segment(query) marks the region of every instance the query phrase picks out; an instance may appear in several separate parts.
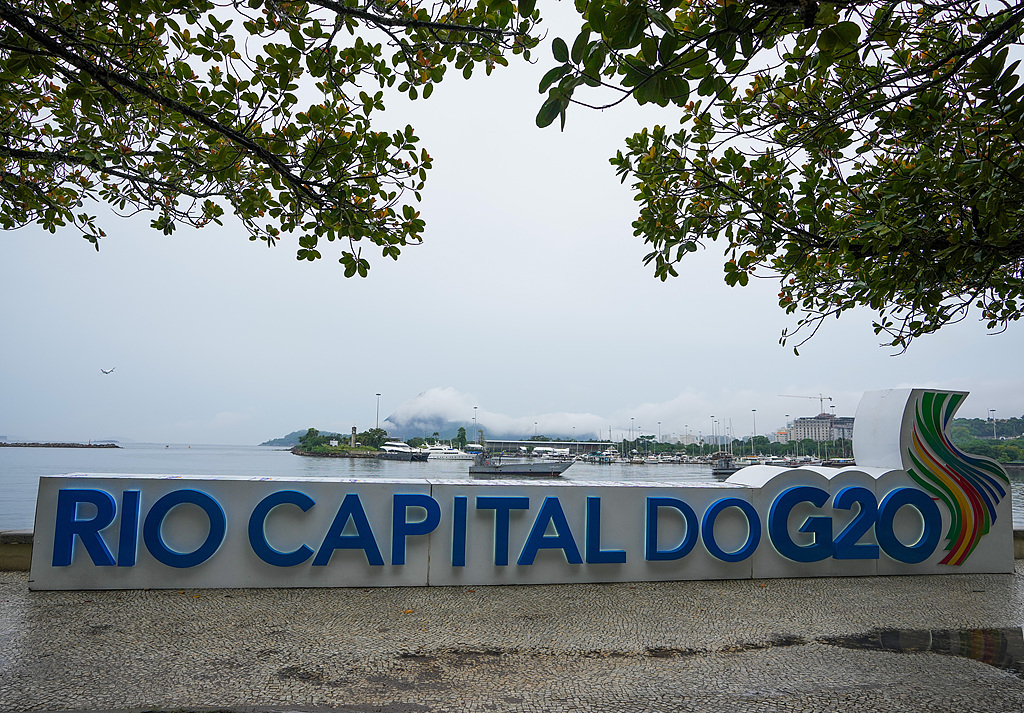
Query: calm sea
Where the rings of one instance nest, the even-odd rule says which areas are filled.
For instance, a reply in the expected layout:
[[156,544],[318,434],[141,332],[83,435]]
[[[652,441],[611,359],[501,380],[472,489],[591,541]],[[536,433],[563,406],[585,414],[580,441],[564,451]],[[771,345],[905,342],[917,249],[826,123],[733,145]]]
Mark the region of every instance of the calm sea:
[[[118,449],[0,448],[0,529],[32,529],[39,476],[78,472],[86,473],[236,475],[254,476],[396,478],[400,479],[468,477],[469,461],[429,461],[425,463],[411,463],[370,459],[345,459],[301,457],[284,450],[253,446],[130,444]],[[640,465],[618,464],[603,465],[576,463],[563,475],[567,480],[696,481],[715,482],[709,467],[677,464]]]
[[[252,446],[130,444],[118,449],[0,448],[0,529],[32,529],[39,476],[76,472],[137,474],[283,476],[291,477],[430,478],[468,478],[468,461],[429,461],[425,463],[409,463],[368,459],[327,459],[296,456],[285,450]],[[576,463],[563,475],[566,480],[683,481],[717,482],[707,466],[676,464],[637,465]],[[1024,524],[1024,480],[1013,483],[1014,521]]]

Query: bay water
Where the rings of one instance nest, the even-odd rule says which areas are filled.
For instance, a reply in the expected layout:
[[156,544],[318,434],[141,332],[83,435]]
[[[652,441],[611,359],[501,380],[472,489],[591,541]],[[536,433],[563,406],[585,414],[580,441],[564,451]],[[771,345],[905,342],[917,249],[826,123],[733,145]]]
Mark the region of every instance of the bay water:
[[[137,444],[112,449],[0,447],[0,529],[32,529],[39,476],[71,473],[90,473],[154,475],[233,475],[250,476],[376,478],[388,479],[469,478],[468,469],[472,461],[434,460],[415,463],[364,458],[323,458],[298,456],[279,448],[252,446]],[[564,480],[643,481],[697,481],[716,482],[708,466],[681,464],[657,464],[647,465],[574,463],[563,475]]]
[[[125,444],[120,448],[87,449],[73,448],[0,447],[0,529],[32,529],[39,476],[71,473],[92,473],[153,475],[235,475],[250,476],[376,478],[388,479],[467,478],[470,461],[433,460],[423,463],[414,463],[373,459],[319,458],[298,456],[279,448],[253,446],[140,444]],[[717,482],[709,466],[685,464],[594,464],[578,462],[572,465],[563,475],[564,480],[628,481],[635,482]],[[1024,480],[1012,479],[1014,521],[1024,528]]]

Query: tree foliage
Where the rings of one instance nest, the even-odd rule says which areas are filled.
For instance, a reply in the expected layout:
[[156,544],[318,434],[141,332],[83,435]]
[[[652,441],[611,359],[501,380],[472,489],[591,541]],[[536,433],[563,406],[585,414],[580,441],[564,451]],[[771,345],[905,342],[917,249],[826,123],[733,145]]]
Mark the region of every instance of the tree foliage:
[[955,418],[951,424],[951,431],[954,435],[954,442],[957,437],[967,439],[979,439],[992,438],[994,433],[995,437],[1000,439],[1024,437],[1024,416],[1005,419]]
[[1024,257],[1021,210],[1024,205],[1024,91],[1018,71],[1024,4],[962,0],[850,0],[820,5],[813,0],[576,0],[585,23],[571,46],[557,38],[552,46],[557,65],[546,74],[539,89],[549,92],[536,118],[541,127],[564,118],[571,103],[603,109],[628,100],[676,109],[681,126],[644,129],[631,137],[612,162],[624,182],[630,181],[640,207],[634,233],[652,247],[645,260],[662,280],[678,275],[677,263],[715,240],[725,244],[725,282],[745,286],[752,276],[780,279],[779,306],[799,317],[795,329],[782,335],[782,344],[797,331],[811,337],[824,320],[863,305],[876,312],[875,332],[902,350],[915,338],[962,319],[975,307],[989,329],[1001,330],[1021,316]]
[[317,429],[310,427],[304,435],[300,436],[298,440],[300,445],[307,449],[325,445],[327,443],[329,436],[328,434],[323,434]]
[[378,427],[357,434],[357,441],[364,446],[375,449],[379,449],[389,438],[386,430]]
[[997,423],[997,439],[992,439],[992,420],[976,419],[953,419],[950,431],[951,440],[963,451],[972,455],[989,457],[1003,463],[1021,462],[1024,458],[1024,439],[1021,428],[1023,421],[1019,417],[1007,420],[999,419]]
[[389,86],[414,98],[427,98],[452,67],[468,78],[481,65],[488,74],[511,53],[528,54],[537,41],[530,33],[539,17],[530,0],[515,8],[510,0],[311,0],[20,0],[0,0],[0,227],[11,229],[35,223],[50,231],[71,225],[98,247],[104,232],[92,210],[95,202],[106,202],[121,214],[153,213],[152,227],[168,235],[181,225],[204,227],[232,211],[252,239],[273,245],[287,233],[298,237],[298,259],[318,260],[324,241],[339,241],[346,276],[365,275],[370,266],[361,246],[371,242],[385,256],[397,259],[403,247],[421,242],[424,222],[409,199],[418,199],[432,161],[410,126],[390,132],[375,128]]

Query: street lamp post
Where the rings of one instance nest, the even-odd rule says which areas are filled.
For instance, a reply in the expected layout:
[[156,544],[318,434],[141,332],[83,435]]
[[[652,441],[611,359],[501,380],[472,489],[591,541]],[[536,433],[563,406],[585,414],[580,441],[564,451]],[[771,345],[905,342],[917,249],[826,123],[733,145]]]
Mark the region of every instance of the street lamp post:
[[[836,428],[835,419],[835,404],[830,405],[832,420],[830,426],[833,445],[836,439],[837,432]],[[827,457],[827,445],[826,447],[826,459]]]
[[478,407],[474,405],[474,418],[473,416],[474,423],[474,439],[477,444],[479,444],[479,431],[477,423],[477,411]]
[[753,424],[752,428],[751,451],[751,456],[755,455],[754,454],[754,440],[756,437],[756,409],[752,409],[752,414]]

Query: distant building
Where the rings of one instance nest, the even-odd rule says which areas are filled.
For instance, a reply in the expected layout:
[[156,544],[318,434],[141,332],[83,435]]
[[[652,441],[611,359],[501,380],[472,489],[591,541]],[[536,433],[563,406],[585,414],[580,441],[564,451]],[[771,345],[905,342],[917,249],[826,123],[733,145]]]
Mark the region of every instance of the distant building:
[[833,424],[833,433],[832,440],[852,440],[853,437],[854,417],[835,417]]
[[794,420],[786,439],[798,441],[810,439],[817,442],[830,441],[842,439],[852,439],[854,421],[854,417],[838,417],[825,413],[812,417],[802,417]]

